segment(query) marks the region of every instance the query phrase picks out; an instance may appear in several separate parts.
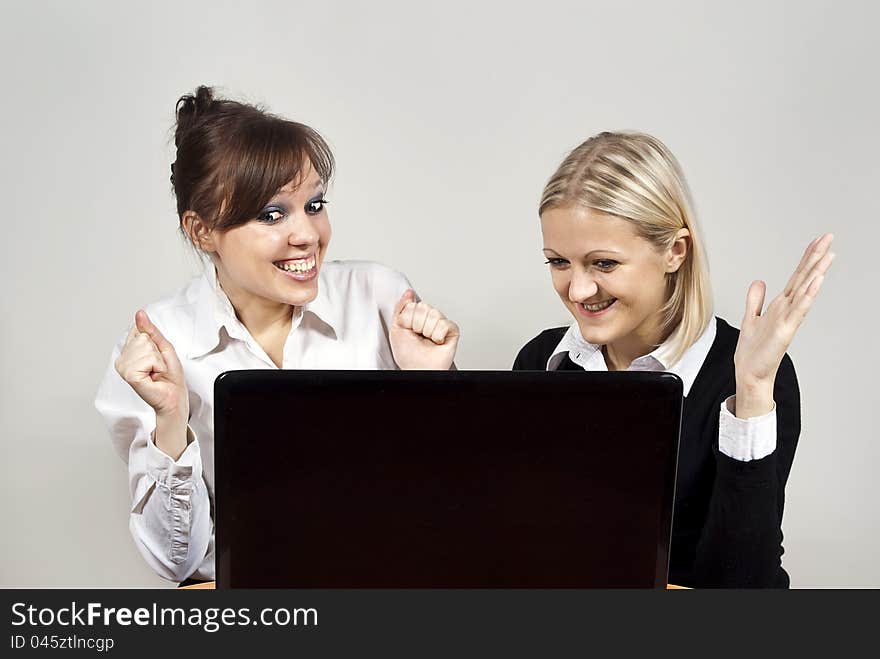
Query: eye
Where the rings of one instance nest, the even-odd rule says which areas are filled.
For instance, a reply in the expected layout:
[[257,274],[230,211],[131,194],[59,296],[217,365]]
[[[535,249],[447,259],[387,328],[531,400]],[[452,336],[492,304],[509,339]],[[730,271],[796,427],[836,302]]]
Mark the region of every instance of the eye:
[[595,260],[594,264],[596,268],[604,272],[609,272],[615,268],[620,263],[614,260],[606,259]]
[[277,207],[267,207],[257,215],[257,220],[267,224],[274,224],[281,220],[285,217],[286,213],[284,209]]
[[560,269],[565,267],[569,265],[569,263],[566,259],[555,257],[549,257],[545,262],[545,264],[549,264],[552,268],[556,269]]
[[305,210],[307,214],[311,215],[315,215],[319,213],[324,210],[324,206],[328,203],[326,199],[322,198],[316,198],[308,201],[305,206]]

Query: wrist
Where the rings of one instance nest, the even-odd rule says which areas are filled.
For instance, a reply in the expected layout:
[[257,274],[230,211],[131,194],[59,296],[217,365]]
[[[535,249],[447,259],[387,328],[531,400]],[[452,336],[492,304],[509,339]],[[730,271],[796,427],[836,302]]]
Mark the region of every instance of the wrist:
[[181,424],[186,425],[189,421],[189,410],[184,410],[179,408],[174,410],[168,410],[156,411],[156,423],[162,423],[166,425],[177,424]]
[[176,461],[188,446],[188,414],[168,413],[161,414],[157,413],[156,418],[156,426],[153,436],[155,446]]
[[159,406],[154,409],[157,419],[161,419],[166,422],[179,422],[182,420],[185,425],[188,421],[189,417],[189,406],[188,393],[177,397],[178,401],[171,400],[165,405]]
[[743,382],[737,381],[736,387],[735,410],[730,410],[735,416],[741,419],[746,419],[763,416],[771,411],[774,405],[773,390],[773,381],[765,381]]

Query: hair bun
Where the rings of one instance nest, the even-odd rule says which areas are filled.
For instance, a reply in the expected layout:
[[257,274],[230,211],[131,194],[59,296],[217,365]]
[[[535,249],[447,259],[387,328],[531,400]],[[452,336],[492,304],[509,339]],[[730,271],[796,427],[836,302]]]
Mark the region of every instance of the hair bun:
[[198,123],[210,110],[214,102],[214,93],[211,87],[201,85],[196,89],[195,94],[188,94],[181,97],[177,102],[175,110],[176,116],[175,145],[179,147],[182,136]]

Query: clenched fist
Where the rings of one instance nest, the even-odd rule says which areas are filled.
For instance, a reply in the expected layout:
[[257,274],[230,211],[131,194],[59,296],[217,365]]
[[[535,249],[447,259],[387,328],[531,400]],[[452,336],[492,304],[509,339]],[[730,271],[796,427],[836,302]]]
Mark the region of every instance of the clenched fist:
[[189,413],[188,392],[182,366],[171,343],[165,338],[143,310],[138,310],[135,316],[135,323],[128,335],[121,352],[114,365],[119,374],[156,413],[156,430],[155,443],[158,448],[175,459],[186,449],[186,429]]
[[447,370],[452,366],[458,344],[460,333],[457,324],[445,317],[439,310],[424,302],[416,302],[414,293],[410,288],[402,296],[394,309],[394,318],[390,331],[390,342],[395,361],[402,370]]

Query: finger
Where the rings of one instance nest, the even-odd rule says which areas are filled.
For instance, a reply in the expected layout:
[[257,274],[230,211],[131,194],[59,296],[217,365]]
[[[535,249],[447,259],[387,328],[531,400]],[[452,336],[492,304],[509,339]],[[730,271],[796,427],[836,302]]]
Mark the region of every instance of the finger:
[[745,328],[749,326],[761,315],[763,307],[766,291],[766,285],[762,280],[757,280],[752,282],[747,292],[745,311],[742,322],[742,327]]
[[452,321],[443,317],[438,323],[431,335],[430,338],[435,344],[441,345],[452,339],[457,337],[459,334],[458,326]]
[[158,353],[145,355],[126,364],[121,372],[123,379],[130,383],[136,383],[145,381],[148,378],[154,381],[167,371],[166,365]]
[[824,275],[819,275],[811,281],[804,294],[800,298],[788,316],[788,320],[799,326],[811,308],[825,279]]
[[136,325],[139,331],[148,335],[152,340],[160,352],[164,354],[169,351],[173,352],[173,346],[164,336],[156,326],[152,322],[144,310],[138,310],[135,315],[135,319]]
[[123,351],[125,346],[129,345],[134,338],[139,334],[139,331],[135,323],[130,329],[123,344]]
[[183,376],[183,368],[172,343],[168,341],[143,310],[139,310],[136,314],[136,323],[142,328],[141,331],[145,331],[160,353],[163,359],[168,371],[173,379],[182,380]]
[[121,356],[122,360],[127,362],[135,361],[146,355],[153,354],[161,354],[156,345],[147,333],[137,332],[130,342],[126,347],[124,352]]
[[421,332],[424,336],[429,337],[431,336],[436,328],[437,323],[444,318],[443,314],[438,310],[433,307],[428,314],[423,328]]
[[449,330],[448,323],[441,321],[439,321],[429,338],[433,342],[438,345],[442,345],[445,341]]
[[814,269],[810,278],[796,294],[792,296],[792,303],[791,308],[787,317],[797,322],[801,322],[811,307],[825,278],[825,274],[833,261],[835,257],[835,253],[828,253]]
[[393,317],[397,317],[403,310],[408,303],[414,301],[415,297],[414,291],[410,288],[405,291],[395,306]]
[[784,296],[789,296],[795,283],[806,264],[813,250],[821,237],[821,235],[811,241],[805,250],[795,270],[790,277],[783,291]]
[[784,294],[786,297],[790,295],[802,285],[804,279],[815,264],[823,258],[828,251],[833,240],[833,234],[828,233],[821,236],[812,242],[805,252],[798,266],[789,281],[784,290]]
[[836,256],[834,252],[828,252],[822,259],[815,263],[809,272],[805,276],[802,283],[792,297],[793,301],[797,303],[798,298],[806,292],[814,279],[819,276],[824,276]]
[[135,363],[147,356],[153,354],[159,354],[151,339],[147,335],[137,332],[125,346],[114,363],[117,371],[121,374],[128,369],[130,364]]
[[145,365],[144,372],[149,374],[154,381],[163,374],[167,372],[167,367],[160,354],[156,354],[149,360],[147,365]]
[[139,334],[135,339],[132,345],[125,354],[121,355],[119,361],[122,368],[130,370],[135,369],[142,369],[145,363],[156,363],[160,365],[159,370],[164,373],[167,369],[167,364],[163,356],[149,337],[143,334]]
[[806,293],[806,297],[810,297],[811,301],[815,299],[823,283],[825,278],[824,274],[816,277],[811,283]]
[[420,302],[415,304],[415,308],[413,314],[412,324],[411,326],[413,331],[417,333],[423,333],[428,314],[432,307],[423,302]]
[[413,323],[413,319],[417,303],[411,301],[406,303],[404,307],[396,317],[395,321],[399,327],[406,329],[412,329]]

